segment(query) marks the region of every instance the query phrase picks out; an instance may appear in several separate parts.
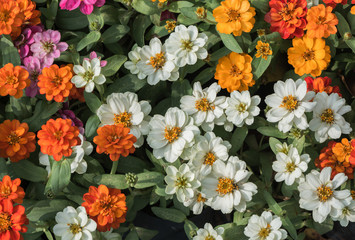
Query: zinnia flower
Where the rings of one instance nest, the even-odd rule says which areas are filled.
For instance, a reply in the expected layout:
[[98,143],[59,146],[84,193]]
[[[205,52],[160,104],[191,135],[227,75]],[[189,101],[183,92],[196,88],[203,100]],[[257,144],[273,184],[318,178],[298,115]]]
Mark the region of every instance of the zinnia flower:
[[341,98],[342,96],[340,90],[338,86],[330,86],[330,85],[332,82],[331,78],[327,77],[319,77],[315,78],[309,77],[307,77],[304,79],[307,83],[307,91],[312,91],[316,93],[321,92],[325,92],[329,94],[333,93],[337,93]]
[[27,227],[23,225],[26,225],[30,223],[26,216],[25,212],[25,208],[21,205],[12,206],[14,205],[10,200],[7,199],[0,201],[0,240],[22,240],[24,236],[21,236],[20,232],[27,232]]
[[84,87],[82,88],[75,88],[77,87],[73,84],[72,88],[70,90],[69,96],[69,100],[76,99],[80,101],[81,102],[85,102],[84,93],[85,89]]
[[331,59],[330,50],[329,46],[326,45],[324,39],[312,39],[305,35],[304,37],[300,38],[296,38],[292,40],[293,47],[289,48],[287,52],[288,56],[288,61],[295,69],[295,73],[301,76],[305,74],[310,74],[314,77],[319,76],[322,71],[326,69]]
[[126,157],[130,154],[135,152],[135,147],[132,145],[138,140],[133,134],[129,134],[130,130],[129,128],[125,127],[121,124],[116,125],[106,125],[97,129],[98,136],[95,136],[93,140],[97,146],[96,150],[99,154],[103,153],[108,154],[112,161],[117,161],[121,156]]
[[223,235],[224,230],[223,226],[216,229],[212,228],[214,227],[209,223],[205,223],[204,228],[201,228],[197,230],[196,236],[193,237],[193,240],[223,240],[222,233]]
[[41,32],[43,31],[43,27],[40,25],[36,26],[30,26],[24,29],[20,35],[14,43],[14,45],[18,48],[20,56],[22,60],[26,57],[28,56],[32,56],[32,53],[30,49],[31,44],[35,42],[34,41],[33,37],[37,32]]
[[17,2],[18,5],[20,9],[20,11],[18,15],[22,20],[22,25],[13,27],[12,31],[11,36],[13,40],[17,38],[21,33],[22,27],[26,25],[33,25],[31,26],[37,25],[41,23],[40,18],[41,12],[38,10],[36,10],[36,4],[34,1],[30,0],[16,0],[13,2]]
[[229,93],[235,90],[240,91],[244,91],[248,89],[255,84],[255,80],[253,80],[253,74],[251,73],[252,69],[251,64],[252,58],[247,54],[241,54],[233,52],[219,59],[218,64],[216,68],[215,79],[218,79],[218,84],[223,88],[228,90]]
[[72,120],[72,126],[77,126],[79,130],[80,134],[84,135],[84,127],[83,123],[75,114],[72,110],[69,110],[69,106],[68,102],[67,102],[63,104],[63,108],[58,111],[57,114],[58,114],[60,118],[64,119],[68,119]]
[[69,66],[59,68],[58,65],[55,64],[49,67],[45,67],[42,71],[41,75],[38,76],[38,85],[41,94],[46,94],[46,98],[49,102],[54,99],[57,102],[63,102],[65,98],[69,96],[70,90],[73,85],[70,81],[73,75]]
[[35,151],[36,148],[35,143],[35,134],[32,132],[28,132],[29,128],[27,123],[21,123],[15,119],[11,121],[6,119],[0,126],[0,156],[5,158],[9,157],[12,162],[17,162],[21,160],[29,157],[30,153]]
[[307,0],[269,0],[270,11],[265,15],[265,21],[271,24],[270,30],[273,32],[279,32],[282,38],[285,39],[296,37],[302,37],[304,34],[304,29],[306,26],[306,19],[305,19],[307,11]]
[[347,4],[347,0],[323,0],[323,2],[328,6],[332,6],[330,7],[335,8],[337,4],[341,4],[343,5]]
[[89,56],[91,58],[85,58],[83,59],[89,61],[94,59],[97,58],[100,60],[100,67],[105,67],[107,65],[107,61],[103,60],[102,61],[100,56],[99,58],[97,54],[95,51],[92,51]]
[[105,4],[105,0],[61,0],[60,4],[59,5],[62,10],[67,10],[71,11],[79,7],[81,12],[86,15],[90,15],[94,9],[94,6],[99,7],[103,6]]
[[219,6],[213,10],[213,15],[217,23],[217,32],[228,34],[233,33],[234,36],[240,36],[244,32],[250,32],[254,25],[255,21],[254,17],[256,13],[255,8],[250,6],[250,2],[247,0],[226,0],[221,2],[221,6]]
[[0,95],[3,96],[9,95],[18,98],[22,97],[23,93],[23,89],[29,86],[30,84],[29,73],[23,68],[19,66],[14,67],[12,63],[7,63],[4,67],[0,69]]
[[8,199],[15,203],[21,204],[25,195],[24,189],[20,186],[21,182],[22,181],[18,178],[11,180],[10,176],[6,175],[5,175],[0,183],[0,202],[4,199]]
[[272,55],[272,49],[271,51],[269,43],[265,43],[261,41],[258,41],[256,47],[257,53],[256,51],[255,57],[258,58],[262,57],[263,58],[266,60],[267,60],[268,56]]
[[26,92],[25,90],[26,96],[32,97],[35,97],[39,92],[39,88],[37,84],[38,82],[38,77],[41,73],[43,68],[43,65],[37,58],[30,56],[28,57],[27,57],[23,60],[24,66],[23,68],[27,70],[29,73],[29,77],[31,81],[30,86],[26,88]]
[[335,34],[337,31],[336,25],[338,24],[338,20],[336,16],[332,11],[333,10],[331,6],[326,7],[322,4],[310,8],[307,14],[307,27],[306,25],[307,32],[307,36],[310,38],[328,38],[331,34]]
[[72,121],[69,119],[63,119],[59,118],[55,120],[52,119],[48,120],[46,124],[42,126],[41,130],[37,134],[38,139],[39,137],[38,144],[40,145],[42,153],[47,154],[53,156],[54,160],[60,161],[63,156],[68,157],[72,154],[72,147],[80,144],[79,131],[78,127],[72,125]]
[[343,138],[342,140],[334,145],[332,149],[333,153],[337,156],[338,159],[343,159],[346,161],[352,163],[350,164],[355,164],[355,156],[352,156],[351,154],[355,149],[355,139],[350,140],[350,142],[347,138]]
[[105,185],[101,185],[97,188],[91,185],[89,188],[89,192],[84,194],[83,198],[84,202],[82,206],[86,208],[86,211],[92,220],[93,219],[97,224],[97,230],[103,232],[108,231],[112,228],[119,228],[120,224],[126,222],[126,214],[127,210],[126,201],[126,196],[119,189],[109,188]]
[[20,9],[16,1],[0,0],[0,35],[5,34],[10,34],[15,27],[20,27],[23,21],[19,14],[20,10]]

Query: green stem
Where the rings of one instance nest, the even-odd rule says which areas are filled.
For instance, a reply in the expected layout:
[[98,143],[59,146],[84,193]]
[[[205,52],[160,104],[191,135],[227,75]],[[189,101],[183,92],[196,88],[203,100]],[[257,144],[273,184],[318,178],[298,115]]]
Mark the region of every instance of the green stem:
[[260,150],[265,136],[263,134],[259,143],[259,150]]
[[113,162],[110,174],[111,174],[111,175],[116,173],[118,165],[118,161],[113,161]]
[[51,232],[47,229],[45,229],[44,232],[46,236],[48,239],[49,240],[54,240],[52,235]]

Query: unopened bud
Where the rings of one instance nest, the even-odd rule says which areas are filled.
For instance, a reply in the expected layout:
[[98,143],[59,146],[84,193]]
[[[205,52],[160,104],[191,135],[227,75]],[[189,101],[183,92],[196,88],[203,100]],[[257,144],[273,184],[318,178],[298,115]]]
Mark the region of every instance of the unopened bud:
[[344,37],[343,35],[344,40],[350,40],[352,38],[352,34],[349,32],[344,33]]
[[202,19],[206,18],[207,14],[207,10],[203,7],[198,7],[195,12],[198,17],[198,18]]
[[134,187],[138,180],[138,178],[136,174],[132,173],[126,173],[125,176],[126,183],[131,187]]

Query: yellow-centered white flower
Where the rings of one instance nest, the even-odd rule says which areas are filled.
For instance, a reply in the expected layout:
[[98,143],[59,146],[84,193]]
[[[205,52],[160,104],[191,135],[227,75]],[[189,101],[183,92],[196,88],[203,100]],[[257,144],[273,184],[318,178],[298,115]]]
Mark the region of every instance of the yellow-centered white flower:
[[214,229],[212,225],[209,223],[205,223],[204,228],[201,228],[197,230],[197,232],[196,236],[193,237],[193,240],[223,240],[222,234],[224,233],[224,228],[220,227],[216,229]]

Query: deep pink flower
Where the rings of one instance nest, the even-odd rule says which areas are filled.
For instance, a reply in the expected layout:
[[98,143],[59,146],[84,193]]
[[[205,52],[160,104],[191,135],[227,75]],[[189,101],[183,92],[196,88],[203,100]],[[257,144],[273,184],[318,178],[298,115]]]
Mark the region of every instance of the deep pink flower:
[[105,4],[105,0],[62,0],[59,5],[62,10],[67,10],[71,11],[79,7],[81,12],[86,15],[87,15],[91,14],[94,8],[94,6],[99,7],[103,6]]
[[98,57],[95,51],[92,51],[90,54],[90,59],[86,58],[83,59],[89,61],[95,58],[98,58],[100,61],[100,67],[105,67],[107,65],[107,61],[103,60],[101,60],[101,57]]
[[64,42],[59,42],[61,37],[60,33],[61,32],[52,30],[48,30],[41,33],[36,33],[33,38],[34,38],[34,42],[29,49],[33,52],[33,56],[37,58],[44,63],[44,67],[48,67],[52,65],[54,61],[54,59],[59,57],[61,52],[65,51],[68,47],[68,44]]
[[24,67],[29,73],[29,77],[31,81],[31,82],[30,86],[26,88],[25,92],[27,97],[34,97],[39,93],[39,89],[37,85],[38,80],[38,76],[40,75],[43,68],[43,67],[39,59],[35,58],[36,57],[28,56],[30,57],[26,57],[23,61]]
[[14,44],[18,49],[22,61],[25,57],[29,56],[32,56],[32,53],[30,49],[30,45],[35,42],[34,41],[33,37],[35,33],[40,32],[42,32],[44,29],[42,25],[38,25],[34,26],[30,26],[24,29],[21,34],[17,39]]
[[69,104],[70,103],[66,102],[63,104],[63,108],[58,111],[57,114],[58,114],[60,118],[64,119],[68,119],[72,120],[72,126],[74,126],[78,127],[80,134],[84,135],[84,126],[82,121],[77,117],[76,117],[75,113],[71,110],[69,110]]

